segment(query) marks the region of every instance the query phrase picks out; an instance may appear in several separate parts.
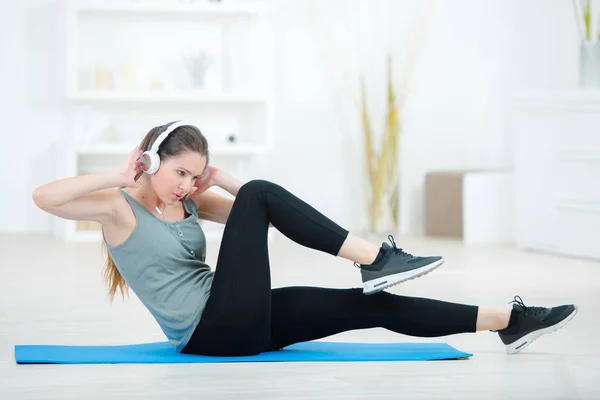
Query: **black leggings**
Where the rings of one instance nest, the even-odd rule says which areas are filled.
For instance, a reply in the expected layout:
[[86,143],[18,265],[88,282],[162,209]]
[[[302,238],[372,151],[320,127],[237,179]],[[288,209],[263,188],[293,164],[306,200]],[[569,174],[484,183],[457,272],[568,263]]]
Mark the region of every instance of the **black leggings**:
[[349,233],[315,209],[280,186],[264,180],[253,180],[242,186],[236,198],[225,228],[210,296],[200,322],[182,353],[221,356],[241,356],[276,350],[295,343],[313,340],[350,330],[380,327],[402,334],[424,337],[433,337],[475,331],[478,307],[452,303],[429,299],[399,296],[383,292],[364,296],[361,289],[333,289],[314,287],[286,287],[271,290],[267,235],[270,223],[288,238],[304,246],[336,256]]

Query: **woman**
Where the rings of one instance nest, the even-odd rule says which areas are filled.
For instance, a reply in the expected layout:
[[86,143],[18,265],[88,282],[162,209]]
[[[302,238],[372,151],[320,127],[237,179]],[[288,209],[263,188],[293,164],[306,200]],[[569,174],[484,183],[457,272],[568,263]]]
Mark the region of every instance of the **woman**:
[[[578,311],[575,305],[566,305],[550,308],[525,306],[517,295],[512,309],[490,309],[429,299],[391,295],[383,289],[429,272],[443,263],[442,257],[415,257],[397,248],[391,236],[391,246],[385,243],[380,248],[353,235],[280,186],[263,180],[254,180],[244,184],[209,163],[207,140],[195,126],[180,121],[151,129],[119,170],[63,179],[38,187],[33,194],[34,202],[43,210],[65,219],[98,221],[102,226],[103,238],[108,254],[105,272],[111,301],[118,290],[123,296],[130,287],[152,314],[175,349],[180,353],[222,356],[242,356],[280,349],[297,342],[313,340],[350,330],[379,327],[407,335],[430,337],[478,331],[497,331],[510,354],[518,352],[542,334],[556,330],[568,322]],[[350,260],[361,270],[363,289],[336,289],[312,287],[286,287],[271,290],[267,235],[270,226],[274,226],[287,237],[304,246]],[[197,219],[223,223],[225,227],[215,273],[205,263],[206,241]],[[218,186],[235,196],[234,201],[208,190],[211,186]]]

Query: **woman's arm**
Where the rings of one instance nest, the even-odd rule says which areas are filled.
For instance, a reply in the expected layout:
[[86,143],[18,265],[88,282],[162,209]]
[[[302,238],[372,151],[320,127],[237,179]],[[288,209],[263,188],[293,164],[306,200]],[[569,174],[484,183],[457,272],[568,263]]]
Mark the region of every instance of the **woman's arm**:
[[217,186],[223,189],[227,192],[236,197],[239,190],[243,184],[243,182],[232,176],[226,172],[219,169],[216,173],[214,179],[214,186]]
[[[225,224],[233,206],[234,200],[211,191],[207,190],[194,197],[198,212],[199,218],[214,222]],[[214,186],[219,187],[235,197],[243,184],[244,183],[226,172],[212,166],[213,173],[212,173],[207,187]]]
[[226,223],[233,205],[234,200],[208,190],[193,198],[198,211],[198,217],[201,219],[223,224]]
[[81,220],[96,221],[103,224],[112,220],[114,215],[113,202],[109,200],[114,192],[106,189],[118,187],[121,183],[119,170],[67,178],[45,184],[35,189],[32,195],[33,200],[40,209],[59,217],[72,220]]
[[72,177],[50,182],[35,189],[32,195],[34,203],[41,209],[51,214],[65,219],[95,221],[104,224],[114,220],[114,208],[112,199],[116,198],[114,188],[121,186],[135,187],[140,185],[134,178],[141,171],[137,160],[141,153],[136,147],[120,170],[99,173]]
[[229,216],[234,200],[218,194],[207,189],[214,186],[220,187],[232,195],[236,196],[243,183],[220,169],[210,166],[210,176],[197,182],[197,189],[202,193],[192,196],[197,208],[199,218],[210,221],[225,224]]

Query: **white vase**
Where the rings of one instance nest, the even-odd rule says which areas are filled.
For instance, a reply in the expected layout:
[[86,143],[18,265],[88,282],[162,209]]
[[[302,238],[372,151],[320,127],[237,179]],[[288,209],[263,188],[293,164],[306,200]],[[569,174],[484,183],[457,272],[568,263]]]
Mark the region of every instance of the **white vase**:
[[580,47],[580,56],[579,83],[581,88],[600,89],[600,43],[596,42],[595,43],[583,42]]

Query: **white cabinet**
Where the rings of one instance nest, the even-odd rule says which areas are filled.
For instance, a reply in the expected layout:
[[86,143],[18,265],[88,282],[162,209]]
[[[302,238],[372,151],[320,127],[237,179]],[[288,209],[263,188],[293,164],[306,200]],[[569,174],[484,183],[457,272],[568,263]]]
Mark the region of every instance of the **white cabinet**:
[[512,128],[514,148],[514,162],[516,229],[516,242],[519,247],[585,258],[600,259],[600,92],[568,92],[564,93],[529,93],[520,97],[513,110]]
[[[197,125],[208,139],[211,159],[244,179],[255,158],[264,156],[273,149],[272,68],[269,25],[266,19],[266,4],[262,2],[161,0],[157,1],[143,0],[65,1],[66,43],[66,88],[68,134],[57,158],[61,165],[59,175],[63,177],[96,172],[120,166],[132,149],[152,127],[176,120],[187,120]],[[100,240],[98,225],[57,219],[54,233],[68,240]],[[219,237],[221,230],[208,230],[207,236]]]

